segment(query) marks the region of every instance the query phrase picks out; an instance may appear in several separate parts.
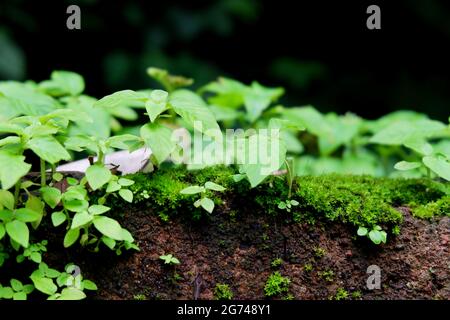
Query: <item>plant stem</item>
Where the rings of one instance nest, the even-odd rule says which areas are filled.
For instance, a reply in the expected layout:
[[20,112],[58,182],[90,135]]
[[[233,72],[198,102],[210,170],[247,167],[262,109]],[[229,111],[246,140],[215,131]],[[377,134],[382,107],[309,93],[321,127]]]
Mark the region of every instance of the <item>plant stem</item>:
[[45,187],[46,185],[46,171],[45,160],[41,158],[40,159],[40,165],[41,183],[41,187]]
[[103,164],[104,162],[104,153],[100,150],[99,150],[97,159],[96,164]]
[[21,180],[17,181],[15,185],[14,196],[14,210],[17,207],[19,199],[20,191],[21,181],[19,181]]

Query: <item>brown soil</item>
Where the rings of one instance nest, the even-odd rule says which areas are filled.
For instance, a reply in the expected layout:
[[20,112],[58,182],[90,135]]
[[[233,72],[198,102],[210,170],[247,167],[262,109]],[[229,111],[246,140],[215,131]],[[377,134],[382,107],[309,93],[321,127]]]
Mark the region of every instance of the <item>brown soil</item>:
[[[94,297],[98,299],[133,299],[134,295],[143,294],[149,299],[213,299],[216,283],[229,283],[236,299],[264,299],[264,285],[269,275],[277,269],[291,280],[289,292],[296,299],[326,299],[336,294],[337,288],[343,288],[350,294],[360,290],[363,299],[450,299],[450,217],[444,217],[430,221],[419,220],[412,217],[407,208],[399,208],[405,217],[400,236],[388,239],[387,245],[377,246],[365,238],[355,237],[355,230],[345,225],[329,223],[318,223],[314,225],[286,223],[279,219],[257,214],[243,204],[234,204],[230,200],[226,208],[218,207],[208,220],[196,222],[180,218],[172,218],[170,222],[163,222],[148,210],[134,210],[126,213],[121,222],[123,226],[131,231],[141,248],[140,252],[126,253],[118,257],[107,250],[100,254],[60,251],[66,261],[73,261],[79,265],[84,275],[97,283],[99,289]],[[367,290],[367,267],[374,264],[381,268],[381,289]],[[182,263],[176,267],[164,265],[158,256],[173,253]],[[285,262],[278,268],[270,267],[274,258],[282,258]],[[328,281],[319,272],[332,270],[334,277]],[[305,271],[305,264],[310,264],[313,270]],[[326,250],[321,257],[318,247]],[[231,215],[239,209],[239,215]],[[56,256],[50,260],[63,258]]]

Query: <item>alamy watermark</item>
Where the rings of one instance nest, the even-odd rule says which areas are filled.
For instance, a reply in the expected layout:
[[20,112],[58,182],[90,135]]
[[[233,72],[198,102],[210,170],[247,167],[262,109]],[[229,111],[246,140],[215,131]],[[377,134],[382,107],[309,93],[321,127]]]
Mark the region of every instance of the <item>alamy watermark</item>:
[[368,289],[371,290],[377,289],[381,289],[381,269],[379,266],[375,265],[370,265],[367,269],[366,273],[370,275],[367,279],[366,284]]

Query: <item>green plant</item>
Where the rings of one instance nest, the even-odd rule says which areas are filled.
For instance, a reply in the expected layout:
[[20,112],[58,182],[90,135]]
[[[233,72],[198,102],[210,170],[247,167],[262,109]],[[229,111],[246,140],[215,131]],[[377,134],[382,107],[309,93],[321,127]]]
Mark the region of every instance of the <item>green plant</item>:
[[288,292],[289,289],[290,279],[286,277],[283,277],[278,271],[273,273],[268,277],[268,278],[265,285],[264,290],[266,296],[269,297],[275,296],[284,293]]
[[334,271],[327,269],[329,270],[320,271],[317,273],[319,277],[321,277],[323,279],[328,282],[332,282],[334,279]]
[[145,294],[137,294],[133,296],[133,300],[142,301],[147,300],[147,298]]
[[166,254],[168,255],[161,255],[159,258],[164,261],[164,264],[175,265],[180,264],[180,263],[179,259],[175,257],[175,256],[171,254]]
[[0,283],[0,299],[26,300],[27,299],[27,295],[33,292],[35,287],[31,284],[24,285],[22,282],[16,279],[11,279],[10,282],[10,286],[3,287]]
[[16,260],[18,264],[22,262],[26,259],[30,260],[38,264],[42,263],[42,254],[47,251],[46,245],[47,247],[48,241],[44,240],[39,243],[31,244],[30,244],[28,248],[23,248],[23,253],[16,256]]
[[233,298],[233,293],[228,284],[217,283],[214,289],[214,296],[216,300],[232,300]]
[[280,267],[283,263],[283,260],[281,258],[277,258],[273,260],[272,259],[271,266],[272,268],[276,268]]
[[191,186],[187,187],[180,191],[180,194],[188,195],[201,194],[201,198],[195,201],[194,204],[195,207],[201,207],[209,213],[212,213],[214,206],[214,201],[207,196],[207,190],[222,192],[227,189],[222,186],[212,182],[208,181],[202,186]]
[[357,231],[358,236],[367,236],[373,243],[377,244],[386,243],[387,237],[387,232],[383,231],[381,227],[377,225],[373,229],[369,231],[367,228],[363,227],[359,227]]
[[313,265],[310,263],[306,263],[305,265],[304,263],[303,270],[306,272],[311,272],[313,269]]
[[353,292],[352,293],[351,295],[353,299],[358,300],[362,298],[362,294],[361,291],[358,290]]
[[278,208],[283,210],[287,210],[285,211],[290,212],[292,207],[294,206],[298,206],[299,204],[299,202],[295,200],[288,200],[284,201],[280,201],[278,204]]
[[338,301],[341,300],[345,300],[349,297],[349,293],[343,288],[338,288],[334,296],[335,297],[331,297],[331,301],[333,299]]
[[313,248],[314,254],[317,258],[321,258],[326,255],[326,250],[323,248],[317,246]]

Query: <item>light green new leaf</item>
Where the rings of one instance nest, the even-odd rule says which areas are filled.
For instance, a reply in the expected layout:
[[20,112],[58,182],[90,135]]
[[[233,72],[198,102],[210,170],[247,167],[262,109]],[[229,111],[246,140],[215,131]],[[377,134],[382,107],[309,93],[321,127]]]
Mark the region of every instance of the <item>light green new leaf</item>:
[[430,169],[439,176],[444,179],[448,181],[450,181],[450,164],[449,160],[448,160],[443,157],[431,156],[425,156],[427,157],[423,157],[423,163]]
[[259,118],[264,110],[268,108],[271,102],[277,100],[284,92],[284,88],[271,88],[265,87],[256,82],[253,82],[250,88],[244,91],[244,103],[247,113],[248,120],[252,123]]
[[14,196],[12,193],[6,190],[0,190],[0,208],[4,207],[11,210],[14,208],[14,202],[15,204]]
[[44,187],[40,189],[43,200],[53,209],[56,207],[61,200],[62,195],[60,190],[56,188],[52,187]]
[[174,141],[172,141],[172,130],[158,123],[150,123],[141,127],[140,133],[142,138],[149,147],[156,160],[159,164],[166,160],[175,148],[176,145]]
[[93,215],[100,215],[110,210],[110,208],[106,206],[102,205],[93,205],[89,207],[88,212]]
[[190,186],[181,190],[180,193],[183,194],[190,195],[200,193],[206,190],[205,189],[205,188],[201,186]]
[[51,80],[44,81],[39,84],[39,87],[45,90],[49,94],[55,96],[70,95],[74,96],[82,93],[85,87],[84,80],[82,76],[76,73],[67,71],[53,71],[51,75]]
[[65,248],[67,248],[74,244],[77,240],[79,237],[80,233],[80,229],[72,229],[68,230],[64,238],[64,239],[63,243]]
[[52,223],[54,227],[56,227],[60,225],[66,220],[66,216],[64,213],[64,212],[59,211],[57,212],[53,212],[51,216]]
[[419,162],[415,162],[401,161],[397,163],[396,163],[394,167],[394,168],[398,170],[405,171],[415,169],[421,166],[421,163]]
[[86,298],[86,294],[82,291],[76,288],[72,287],[68,287],[63,289],[60,296],[59,296],[57,300],[69,300],[67,301],[76,300],[81,300],[85,298]]
[[21,221],[24,222],[33,222],[41,219],[42,214],[33,210],[26,208],[21,208],[16,210],[15,209],[14,215],[16,219]]
[[124,200],[130,203],[132,203],[133,199],[133,194],[130,190],[126,189],[120,189],[118,193]]
[[368,229],[364,227],[359,227],[357,231],[358,236],[366,236],[368,232]]
[[7,223],[6,222],[5,228],[6,226],[6,231],[10,238],[24,247],[27,248],[29,244],[29,230],[25,222],[17,220],[14,220]]
[[30,277],[36,289],[48,295],[52,295],[53,294],[57,291],[57,287],[54,283],[52,279],[44,277],[37,272],[35,271]]
[[9,153],[5,151],[0,150],[0,180],[2,189],[8,189],[15,185],[18,180],[29,172],[31,165],[24,162],[25,157],[21,155],[14,155]]
[[83,212],[79,212],[74,215],[72,222],[71,229],[76,229],[86,225],[87,224],[93,220],[93,216],[88,213],[89,212],[84,211]]
[[128,90],[122,90],[106,96],[94,103],[94,107],[99,108],[101,107],[106,108],[131,107],[129,106],[143,106],[148,97],[145,93]]
[[27,146],[30,149],[39,156],[39,157],[52,164],[56,163],[62,160],[68,160],[71,158],[69,153],[66,150],[54,137],[50,136],[39,136],[32,139],[28,141]]
[[168,94],[166,91],[160,90],[153,90],[150,95],[150,96],[145,105],[146,110],[151,122],[154,122],[158,116],[168,108],[167,104],[168,100]]
[[215,136],[220,130],[219,126],[213,114],[201,97],[189,90],[182,89],[174,92],[170,95],[169,102],[175,112],[179,115],[193,128],[209,136]]
[[205,188],[210,190],[217,191],[222,191],[227,190],[224,187],[215,183],[209,181],[205,183]]
[[119,223],[115,220],[105,216],[95,216],[93,223],[96,229],[102,233],[103,234],[115,240],[119,241],[123,240],[122,229]]
[[202,198],[200,204],[202,207],[202,208],[206,210],[207,212],[212,213],[212,212],[214,208],[214,203],[211,199],[207,198]]
[[111,171],[102,165],[98,164],[94,164],[96,165],[91,165],[86,171],[86,177],[89,184],[93,190],[96,190],[100,188],[107,183],[108,183],[112,176]]

